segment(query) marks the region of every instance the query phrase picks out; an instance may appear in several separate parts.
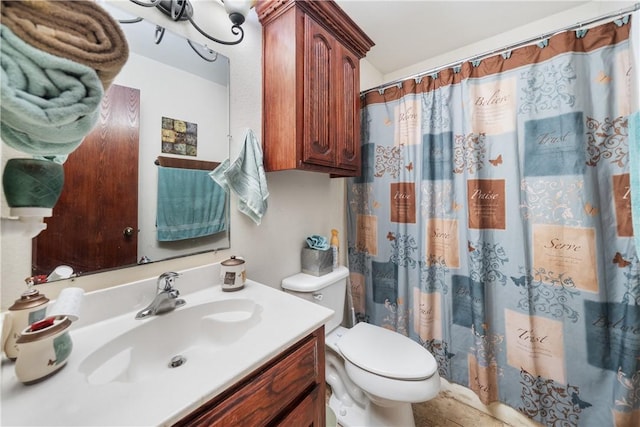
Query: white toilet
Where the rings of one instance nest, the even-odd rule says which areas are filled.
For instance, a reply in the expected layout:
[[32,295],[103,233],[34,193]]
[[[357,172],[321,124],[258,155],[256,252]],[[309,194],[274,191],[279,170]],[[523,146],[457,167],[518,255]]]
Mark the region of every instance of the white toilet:
[[326,344],[326,380],[332,390],[330,405],[336,416],[340,425],[346,427],[372,427],[376,426],[415,427],[411,404],[426,401],[435,397],[440,389],[440,379],[435,359],[431,353],[410,338],[384,328],[366,323],[359,323],[350,329],[340,326],[343,319],[348,271],[346,267],[340,266],[332,272],[318,277],[302,273],[286,278],[281,283],[285,291],[334,310],[334,316],[325,324]]

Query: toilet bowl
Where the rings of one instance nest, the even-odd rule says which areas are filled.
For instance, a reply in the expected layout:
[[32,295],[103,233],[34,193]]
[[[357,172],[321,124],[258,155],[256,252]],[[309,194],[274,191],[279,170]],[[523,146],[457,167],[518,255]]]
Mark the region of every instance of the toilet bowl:
[[343,317],[348,269],[344,267],[339,267],[332,272],[320,277],[300,273],[284,279],[281,284],[285,291],[334,310],[334,314],[325,325],[326,359],[326,381],[331,387],[330,407],[336,415],[339,424],[345,427],[404,426],[415,427],[411,404],[426,401],[435,397],[440,389],[440,380],[435,359],[431,353],[414,341],[394,331],[366,323],[359,323],[351,328],[340,327]]

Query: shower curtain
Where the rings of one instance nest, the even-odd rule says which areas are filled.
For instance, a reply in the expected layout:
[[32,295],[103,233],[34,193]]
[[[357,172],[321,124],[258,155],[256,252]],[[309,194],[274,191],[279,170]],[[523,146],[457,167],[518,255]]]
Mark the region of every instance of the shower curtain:
[[632,19],[629,15],[596,27],[560,33],[538,43],[449,69],[363,94],[362,123],[363,175],[347,180],[348,250],[351,298],[357,319],[391,329],[415,339],[435,356],[441,376],[472,389],[485,404],[499,401],[548,426],[640,427],[640,262],[633,237],[631,193],[639,199],[638,188],[630,188],[630,143],[640,148],[640,140],[630,141],[629,124],[638,109],[633,92],[637,90],[638,69],[631,65],[640,47],[631,35]]

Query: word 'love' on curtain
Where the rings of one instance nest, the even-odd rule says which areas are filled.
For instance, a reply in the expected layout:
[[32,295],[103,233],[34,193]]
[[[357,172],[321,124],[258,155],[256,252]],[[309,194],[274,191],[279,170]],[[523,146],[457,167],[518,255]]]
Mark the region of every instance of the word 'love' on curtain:
[[546,425],[640,427],[640,263],[633,235],[630,178],[630,149],[629,126],[630,117],[638,111],[631,95],[639,75],[632,55],[639,50],[630,37],[631,19],[627,17],[589,29],[560,33],[542,42],[417,79],[410,79],[385,90],[367,92],[363,97],[362,122],[363,175],[347,182],[349,268],[353,303],[358,320],[380,325],[413,338],[435,355],[442,377],[472,389],[484,404],[499,401]]

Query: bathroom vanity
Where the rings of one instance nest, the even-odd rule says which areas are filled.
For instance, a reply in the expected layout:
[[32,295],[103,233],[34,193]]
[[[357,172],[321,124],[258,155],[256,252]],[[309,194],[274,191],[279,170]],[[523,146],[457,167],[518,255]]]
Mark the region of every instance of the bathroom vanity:
[[[13,362],[2,358],[2,411],[0,424],[16,426],[75,426],[106,425],[114,426],[275,425],[325,425],[324,324],[333,311],[248,279],[244,289],[234,292],[221,292],[219,263],[182,271],[176,285],[186,304],[169,313],[137,320],[134,315],[154,299],[156,288],[156,277],[85,294],[80,318],[70,329],[73,349],[65,367],[51,377],[33,385],[24,385],[16,379]],[[184,361],[172,367],[176,355]]]
[[221,394],[179,421],[174,425],[187,427],[200,426],[260,426],[269,424],[283,426],[324,426],[325,399],[324,366],[324,328],[317,330]]

